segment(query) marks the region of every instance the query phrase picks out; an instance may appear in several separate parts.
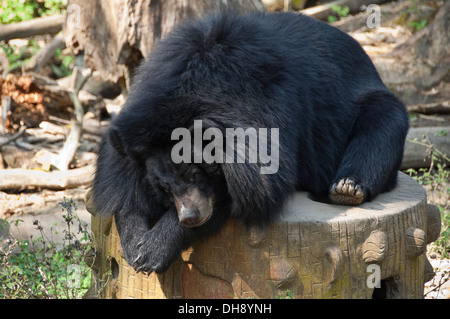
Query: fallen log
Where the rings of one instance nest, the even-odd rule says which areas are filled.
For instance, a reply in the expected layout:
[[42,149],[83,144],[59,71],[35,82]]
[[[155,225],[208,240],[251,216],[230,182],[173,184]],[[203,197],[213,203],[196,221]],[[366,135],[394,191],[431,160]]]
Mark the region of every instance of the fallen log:
[[53,15],[55,16],[50,16],[38,18],[32,20],[10,24],[2,25],[0,29],[0,41],[6,41],[11,39],[22,38],[43,34],[55,34],[62,30],[63,23],[65,22],[65,15]]
[[450,114],[450,101],[444,101],[440,102],[423,104],[411,105],[407,107],[408,111],[409,112],[425,114]]
[[60,189],[75,188],[80,186],[87,185],[91,183],[94,170],[94,165],[89,165],[84,167],[65,171],[58,171],[48,172],[39,170],[19,169],[12,169],[0,170],[0,190],[4,190],[15,189],[33,186],[33,187],[51,189]]
[[321,20],[327,20],[328,16],[333,14],[332,7],[339,6],[343,7],[348,6],[351,13],[359,12],[361,7],[365,4],[367,6],[371,4],[381,4],[387,2],[387,0],[339,0],[317,6],[298,11],[301,13],[315,18]]
[[[450,155],[450,126],[437,126],[435,127],[427,127],[411,128],[409,132],[406,140],[404,154],[401,169],[429,167],[431,164],[430,149],[437,150],[448,158]],[[423,137],[426,137],[426,141],[422,143]]]

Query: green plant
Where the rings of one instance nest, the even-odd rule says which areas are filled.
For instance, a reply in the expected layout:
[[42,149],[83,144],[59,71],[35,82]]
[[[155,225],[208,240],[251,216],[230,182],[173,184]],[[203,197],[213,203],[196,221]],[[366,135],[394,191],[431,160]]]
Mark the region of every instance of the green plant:
[[293,295],[294,296],[292,292],[288,289],[286,290],[279,296],[275,296],[275,299],[293,299]]
[[[35,220],[33,223],[39,231],[41,236],[37,239],[25,240],[15,239],[10,237],[0,242],[0,298],[52,298],[80,298],[89,288],[91,280],[91,270],[84,260],[86,253],[92,249],[92,237],[86,223],[80,220],[76,212],[75,203],[71,200],[64,200],[60,205],[65,213],[62,217],[66,227],[64,231],[64,239],[62,244],[57,244],[47,237],[39,221]],[[74,235],[74,223],[76,221],[79,238]],[[2,223],[8,225],[6,221]]]
[[0,0],[1,5],[0,14],[0,23],[4,24],[18,22],[32,19],[38,17],[48,15],[52,15],[62,13],[64,13],[67,5],[67,0],[47,0],[43,1],[33,0]]
[[67,5],[67,0],[45,0],[43,5],[45,9],[43,9],[43,14],[46,15],[53,15],[57,14],[66,13],[65,12]]
[[[34,40],[30,40],[26,45],[19,48],[13,45],[7,44],[0,44],[0,46],[3,50],[8,58],[10,64],[9,71],[12,71],[23,66],[40,48]],[[64,55],[60,49],[56,49],[55,54],[54,63],[50,64],[54,74],[57,78],[61,78],[70,75],[72,72],[72,66],[75,58],[71,55]]]
[[344,17],[348,16],[348,15],[350,11],[348,6],[346,6],[342,7],[338,5],[335,5],[331,7],[331,10],[336,14],[334,15],[329,15],[328,18],[328,22],[334,22],[339,20],[343,18]]
[[18,22],[31,19],[36,17],[37,4],[33,1],[4,0],[0,2],[2,3],[2,7],[0,10],[0,22],[3,24],[9,23]]
[[[426,135],[423,135],[421,141],[408,139],[406,141],[427,147],[427,152],[428,156],[431,160],[430,167],[426,168],[420,168],[419,170],[409,169],[404,171],[423,185],[429,185],[432,191],[436,190],[442,193],[446,192],[450,193],[450,189],[447,187],[447,183],[450,176],[450,172],[447,168],[445,163],[450,162],[450,158],[445,154],[443,153],[433,145]],[[449,134],[445,129],[435,134],[438,136],[446,136]]]
[[72,64],[74,61],[74,57],[70,55],[65,55],[63,56],[60,49],[56,49],[55,53],[55,57],[58,61],[55,63],[51,64],[51,68],[58,78],[61,78],[70,75],[72,72]]
[[34,40],[30,40],[26,45],[19,48],[13,45],[7,44],[0,44],[0,48],[1,47],[5,53],[8,59],[10,64],[9,66],[9,70],[13,70],[20,67],[30,59],[32,55],[34,55],[40,48]]
[[411,0],[410,2],[411,4],[409,8],[407,10],[411,12],[420,13],[420,11],[415,0]]
[[439,253],[445,258],[450,258],[450,210],[444,210],[444,208],[440,206],[439,207],[439,208],[441,212],[441,221],[442,223],[441,228],[441,232],[440,236],[434,243],[434,249]]
[[422,29],[427,25],[427,19],[423,19],[420,21],[413,21],[409,23],[409,27],[410,26],[414,28],[414,32],[420,31]]

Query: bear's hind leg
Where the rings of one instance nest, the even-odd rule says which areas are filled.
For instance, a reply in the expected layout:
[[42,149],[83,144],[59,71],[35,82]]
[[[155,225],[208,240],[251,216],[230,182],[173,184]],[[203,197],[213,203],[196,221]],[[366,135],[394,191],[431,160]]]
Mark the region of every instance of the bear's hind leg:
[[402,159],[405,140],[408,128],[408,116],[406,110],[400,101],[392,93],[385,91],[375,91],[366,94],[359,100],[358,104],[359,115],[350,134],[348,144],[336,174],[329,191],[329,196],[332,203],[346,205],[357,205],[365,201],[369,201],[382,192],[390,190],[395,186],[397,174]]

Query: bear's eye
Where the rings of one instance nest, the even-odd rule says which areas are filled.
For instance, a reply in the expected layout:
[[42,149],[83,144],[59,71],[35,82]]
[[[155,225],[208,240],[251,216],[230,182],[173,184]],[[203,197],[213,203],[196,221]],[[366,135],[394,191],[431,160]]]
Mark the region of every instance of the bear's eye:
[[194,172],[191,176],[191,180],[192,182],[196,180],[199,176],[198,172]]

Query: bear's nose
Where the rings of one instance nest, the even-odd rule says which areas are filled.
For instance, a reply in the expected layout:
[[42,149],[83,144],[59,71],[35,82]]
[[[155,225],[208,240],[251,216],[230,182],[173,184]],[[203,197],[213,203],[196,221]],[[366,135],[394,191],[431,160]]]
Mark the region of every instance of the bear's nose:
[[198,222],[198,214],[197,214],[195,209],[184,207],[186,206],[182,205],[179,211],[179,219],[181,223],[188,227],[192,227],[196,225]]

